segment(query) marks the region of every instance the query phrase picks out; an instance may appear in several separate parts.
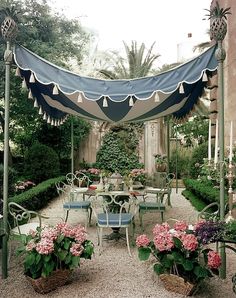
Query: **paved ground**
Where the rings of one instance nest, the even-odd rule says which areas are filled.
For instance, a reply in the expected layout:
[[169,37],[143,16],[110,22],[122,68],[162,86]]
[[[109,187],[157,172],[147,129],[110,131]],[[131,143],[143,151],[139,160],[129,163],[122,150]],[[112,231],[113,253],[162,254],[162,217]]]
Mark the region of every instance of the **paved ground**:
[[[104,249],[101,255],[98,254],[97,245],[97,236],[94,217],[92,219],[92,226],[88,228],[88,238],[94,242],[95,246],[95,253],[92,260],[82,260],[80,268],[74,271],[70,283],[44,296],[49,297],[104,297],[111,298],[132,297],[130,298],[152,297],[169,298],[182,296],[166,291],[163,287],[162,283],[154,273],[152,267],[153,265],[152,260],[145,262],[139,262],[137,255],[137,248],[131,247],[133,257],[129,257],[125,242],[121,240],[116,242],[104,242]],[[24,277],[23,272],[22,261],[13,255],[11,259],[9,271],[9,278],[5,280],[0,280],[0,297],[40,297],[44,295],[36,294]],[[223,280],[216,278],[212,278],[204,283],[195,297],[201,298],[205,297],[214,298],[232,298],[236,296],[232,291],[231,277],[236,270],[236,259],[234,254],[229,251],[227,255],[227,279]],[[192,207],[189,202],[182,197],[180,189],[177,194],[174,188],[171,196],[172,208],[168,207],[165,218],[183,219],[191,222],[195,222],[197,217],[197,213]],[[46,221],[55,224],[62,215],[63,217],[62,198],[56,198],[41,212],[51,219]],[[160,214],[153,214],[144,214],[145,232],[151,236],[151,230],[155,223],[160,222]],[[83,223],[85,219],[85,214],[80,212],[71,211],[68,221],[73,224],[80,222]],[[136,221],[136,236],[142,233],[138,219]]]

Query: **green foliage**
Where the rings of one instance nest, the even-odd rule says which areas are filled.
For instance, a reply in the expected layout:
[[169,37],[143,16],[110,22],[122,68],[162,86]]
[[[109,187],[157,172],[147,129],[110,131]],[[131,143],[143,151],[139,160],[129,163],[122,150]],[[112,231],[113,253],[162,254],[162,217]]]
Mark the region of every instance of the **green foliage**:
[[188,121],[185,122],[181,124],[176,124],[174,127],[176,133],[176,129],[178,133],[178,135],[182,135],[184,139],[185,146],[192,146],[199,145],[206,142],[208,138],[208,119],[204,116],[198,115],[196,115]]
[[65,181],[65,176],[60,176],[62,177],[59,177],[47,180],[24,192],[18,195],[16,195],[12,197],[8,200],[17,203],[25,208],[29,210],[36,211],[37,211],[41,209],[46,206],[47,206],[48,202],[54,198],[58,195],[56,190],[55,183],[62,181]]
[[193,178],[197,178],[199,175],[201,171],[201,166],[204,162],[204,158],[207,158],[208,150],[208,143],[204,143],[194,148],[192,153],[192,157],[190,161],[190,176]]
[[37,183],[46,180],[50,178],[56,177],[59,173],[59,160],[57,155],[55,151],[51,148],[45,145],[39,143],[35,143],[28,151],[25,156],[25,171],[28,175],[30,179]]
[[200,212],[201,210],[207,206],[207,204],[202,201],[199,197],[195,195],[190,191],[185,189],[185,190],[182,191],[182,195],[188,200],[189,200],[191,204],[196,210]]
[[168,170],[172,173],[176,173],[176,161],[177,163],[177,175],[178,179],[184,178],[185,177],[189,177],[190,169],[190,167],[189,167],[192,156],[192,148],[190,147],[182,147],[182,146],[177,149],[177,152],[175,148],[171,153],[170,162],[170,170]]
[[[207,205],[214,202],[218,202],[219,203],[220,192],[218,188],[214,188],[211,182],[207,182],[191,179],[184,179],[183,181],[186,188],[189,191],[195,196],[199,198],[201,200]],[[227,192],[225,192],[225,202],[227,202]]]
[[137,151],[138,140],[138,136],[135,132],[130,126],[126,126],[118,127],[117,126],[105,135],[103,139],[103,143],[97,154],[96,166],[101,169],[106,170],[110,172],[114,172],[117,171],[123,175],[132,169],[136,168],[140,168]]

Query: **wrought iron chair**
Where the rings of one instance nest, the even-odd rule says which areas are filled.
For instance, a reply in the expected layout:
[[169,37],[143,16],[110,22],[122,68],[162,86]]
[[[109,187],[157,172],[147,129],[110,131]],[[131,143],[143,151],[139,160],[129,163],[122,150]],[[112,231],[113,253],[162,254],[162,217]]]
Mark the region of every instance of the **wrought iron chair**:
[[117,229],[124,228],[126,237],[127,246],[129,255],[132,256],[131,254],[129,242],[129,234],[128,230],[131,225],[133,225],[133,236],[134,234],[134,217],[136,212],[137,206],[137,202],[135,198],[129,195],[128,192],[126,196],[123,191],[122,193],[117,191],[117,195],[115,192],[105,193],[101,193],[97,198],[92,200],[92,204],[93,212],[96,218],[96,223],[98,231],[98,238],[99,252],[101,253],[102,249],[103,231],[104,228],[108,228]]
[[63,204],[63,207],[66,212],[65,221],[69,220],[68,219],[69,213],[72,210],[79,211],[77,210],[85,211],[87,214],[86,226],[87,228],[87,224],[91,225],[91,218],[92,214],[91,201],[89,200],[85,200],[85,196],[83,195],[88,189],[90,181],[91,182],[88,176],[81,172],[77,172],[76,174],[72,174],[70,173],[66,175],[66,179],[70,184],[67,185],[62,187],[61,191],[65,194],[65,200]]
[[[37,212],[28,210],[20,205],[14,202],[9,202],[8,205],[9,214],[12,216],[13,220],[13,226],[10,231],[10,235],[16,236],[28,234],[30,230],[35,230],[38,228],[42,227],[42,218],[49,218],[47,217],[42,215]],[[37,218],[37,221],[33,222],[29,221],[33,218]]]
[[[164,214],[166,210],[166,205],[171,206],[170,199],[170,197],[172,189],[172,181],[174,177],[174,174],[170,173],[170,174],[165,176],[165,177],[159,185],[159,187],[150,187],[146,188],[146,194],[143,198],[143,201],[139,203],[139,212],[140,224],[142,228],[142,230],[144,230],[143,223],[143,215],[148,212],[159,212],[161,215],[161,222],[165,221],[164,220]],[[148,193],[155,194],[156,196],[155,200],[148,198]],[[167,198],[164,197],[167,196]]]

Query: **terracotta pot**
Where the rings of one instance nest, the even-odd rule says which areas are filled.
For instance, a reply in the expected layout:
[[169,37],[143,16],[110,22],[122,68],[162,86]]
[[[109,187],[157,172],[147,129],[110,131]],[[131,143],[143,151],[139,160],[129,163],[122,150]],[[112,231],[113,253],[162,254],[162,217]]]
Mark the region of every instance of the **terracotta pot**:
[[42,277],[35,279],[30,278],[32,277],[26,276],[26,277],[31,284],[35,291],[39,293],[44,294],[56,289],[57,288],[64,285],[68,280],[70,276],[71,272],[72,271],[67,269],[65,270],[59,270],[53,271],[51,275],[47,277]]
[[166,290],[177,293],[187,296],[191,296],[192,295],[197,291],[198,285],[196,284],[194,284],[184,280],[182,277],[172,274],[161,274],[160,276],[160,280],[161,280]]
[[161,163],[156,163],[156,171],[159,172],[165,172],[167,168],[167,164],[165,163],[163,163],[159,164]]

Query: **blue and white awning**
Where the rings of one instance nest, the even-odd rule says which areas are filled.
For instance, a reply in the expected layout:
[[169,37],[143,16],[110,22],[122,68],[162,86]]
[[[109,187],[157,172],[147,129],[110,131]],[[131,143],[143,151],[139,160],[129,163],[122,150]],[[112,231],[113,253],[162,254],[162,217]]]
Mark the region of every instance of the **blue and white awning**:
[[208,77],[217,69],[217,62],[214,54],[216,46],[210,48],[202,54],[195,58],[173,69],[155,76],[134,79],[120,80],[104,80],[81,76],[61,68],[40,57],[22,46],[16,45],[14,51],[14,61],[18,68],[18,73],[23,79],[23,84],[29,89],[29,98],[34,99],[34,104],[45,119],[58,123],[65,118],[67,114],[75,115],[87,119],[115,122],[147,121],[168,115],[172,115],[177,118],[185,117],[192,109],[202,94],[206,86]]

